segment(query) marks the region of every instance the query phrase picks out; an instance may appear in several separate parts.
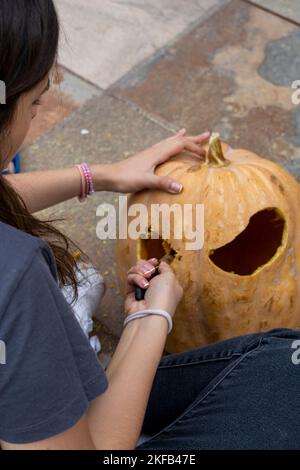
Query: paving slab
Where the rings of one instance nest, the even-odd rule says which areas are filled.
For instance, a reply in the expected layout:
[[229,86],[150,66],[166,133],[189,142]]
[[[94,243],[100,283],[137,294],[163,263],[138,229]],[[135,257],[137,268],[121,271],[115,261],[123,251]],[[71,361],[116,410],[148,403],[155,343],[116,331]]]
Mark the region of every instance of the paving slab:
[[299,0],[250,0],[250,3],[259,6],[290,20],[300,24],[300,4]]
[[[34,142],[22,155],[24,171],[39,170],[71,166],[86,161],[92,164],[99,162],[112,162],[117,161],[136,153],[170,135],[170,131],[157,121],[153,121],[143,114],[139,109],[116,98],[105,95],[91,100],[84,106],[74,112],[71,116]],[[115,242],[110,240],[104,241],[99,240],[96,235],[96,226],[99,219],[96,215],[97,206],[102,203],[118,204],[118,194],[102,192],[95,195],[82,205],[75,199],[62,204],[38,214],[42,219],[65,218],[64,222],[57,224],[61,229],[76,242],[87,253],[94,264],[103,274],[107,283],[107,291],[101,307],[100,318],[104,330],[100,332],[100,338],[103,342],[105,352],[110,352],[111,347],[115,347],[117,337],[122,332],[123,314],[123,304],[119,290],[115,259]],[[89,134],[81,135],[82,128],[87,130]],[[106,330],[112,334],[107,337]]]
[[274,160],[286,166],[299,177],[300,143],[299,139],[300,119],[300,106],[292,103],[292,82],[300,78],[300,32],[297,26],[270,13],[244,2],[234,0],[217,10],[213,15],[156,57],[119,81],[110,91],[118,96],[135,103],[148,112],[173,123],[180,127],[187,127],[190,133],[198,133],[204,130],[217,130],[232,146],[251,149],[260,155]]
[[98,88],[86,82],[82,79],[72,74],[60,66],[52,75],[50,91],[42,97],[42,105],[39,109],[39,116],[32,123],[30,131],[22,147],[25,148],[31,144],[37,139],[66,118],[82,105],[94,97],[102,95],[102,91]]
[[221,0],[150,0],[88,0],[56,0],[57,7],[61,18],[63,33],[61,38],[60,63],[76,74],[105,89],[120,78],[137,64],[151,55],[166,45],[189,27],[206,17],[207,13],[228,0]]

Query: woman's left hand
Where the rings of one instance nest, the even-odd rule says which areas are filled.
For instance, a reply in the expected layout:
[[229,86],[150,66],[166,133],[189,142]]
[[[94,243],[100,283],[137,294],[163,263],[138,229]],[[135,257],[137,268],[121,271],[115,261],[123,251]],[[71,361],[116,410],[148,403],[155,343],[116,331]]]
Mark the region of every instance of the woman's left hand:
[[[130,193],[139,191],[143,189],[160,189],[172,193],[180,193],[183,188],[180,183],[166,176],[159,176],[155,175],[155,171],[156,167],[166,161],[171,157],[185,150],[192,152],[200,157],[204,157],[205,153],[201,145],[206,143],[211,133],[207,132],[197,136],[188,136],[185,128],[175,135],[125,160],[106,166],[106,170],[110,173],[109,181],[105,189],[117,192],[126,193]],[[97,174],[95,174],[95,185],[97,190]]]

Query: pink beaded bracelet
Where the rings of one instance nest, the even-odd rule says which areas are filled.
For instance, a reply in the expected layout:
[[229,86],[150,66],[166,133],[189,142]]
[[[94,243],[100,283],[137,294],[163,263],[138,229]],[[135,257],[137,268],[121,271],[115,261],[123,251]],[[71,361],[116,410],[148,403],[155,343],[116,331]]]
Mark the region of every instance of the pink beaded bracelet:
[[84,202],[87,198],[88,196],[93,194],[95,192],[94,187],[94,181],[92,173],[90,167],[87,163],[83,163],[81,164],[76,166],[80,172],[81,176],[82,188],[81,195],[79,196],[79,200],[80,202]]

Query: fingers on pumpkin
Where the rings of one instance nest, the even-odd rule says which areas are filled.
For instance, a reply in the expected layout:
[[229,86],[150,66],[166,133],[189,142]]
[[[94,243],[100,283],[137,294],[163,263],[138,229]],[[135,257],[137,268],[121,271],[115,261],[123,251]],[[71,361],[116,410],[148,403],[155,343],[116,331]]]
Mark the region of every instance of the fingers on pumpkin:
[[166,176],[160,176],[154,175],[153,174],[151,187],[163,190],[164,191],[177,194],[181,192],[183,188],[182,184]]
[[188,137],[192,142],[200,144],[207,143],[208,139],[209,140],[211,133],[209,132],[205,132],[205,133],[195,136],[190,136]]
[[188,138],[187,138],[184,143],[184,147],[185,149],[197,154],[197,155],[204,156],[205,156],[205,152],[203,148],[200,147],[200,146],[193,142]]

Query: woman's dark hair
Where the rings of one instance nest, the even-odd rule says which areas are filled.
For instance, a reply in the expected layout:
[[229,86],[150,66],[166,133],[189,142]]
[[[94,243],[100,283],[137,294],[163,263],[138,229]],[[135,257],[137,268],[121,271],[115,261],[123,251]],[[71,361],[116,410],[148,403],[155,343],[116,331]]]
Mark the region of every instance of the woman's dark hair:
[[[31,90],[44,79],[48,76],[56,62],[59,38],[59,22],[53,0],[0,0],[0,78],[6,85],[6,105],[0,105],[0,152],[1,150],[1,141],[5,140],[9,132],[9,127],[14,117],[19,98]],[[76,268],[76,262],[70,250],[76,246],[57,229],[52,225],[54,221],[42,221],[30,214],[23,199],[14,190],[5,177],[0,174],[0,221],[15,227],[31,235],[45,239],[51,247],[56,259],[60,284],[74,286],[75,299],[77,295]]]

